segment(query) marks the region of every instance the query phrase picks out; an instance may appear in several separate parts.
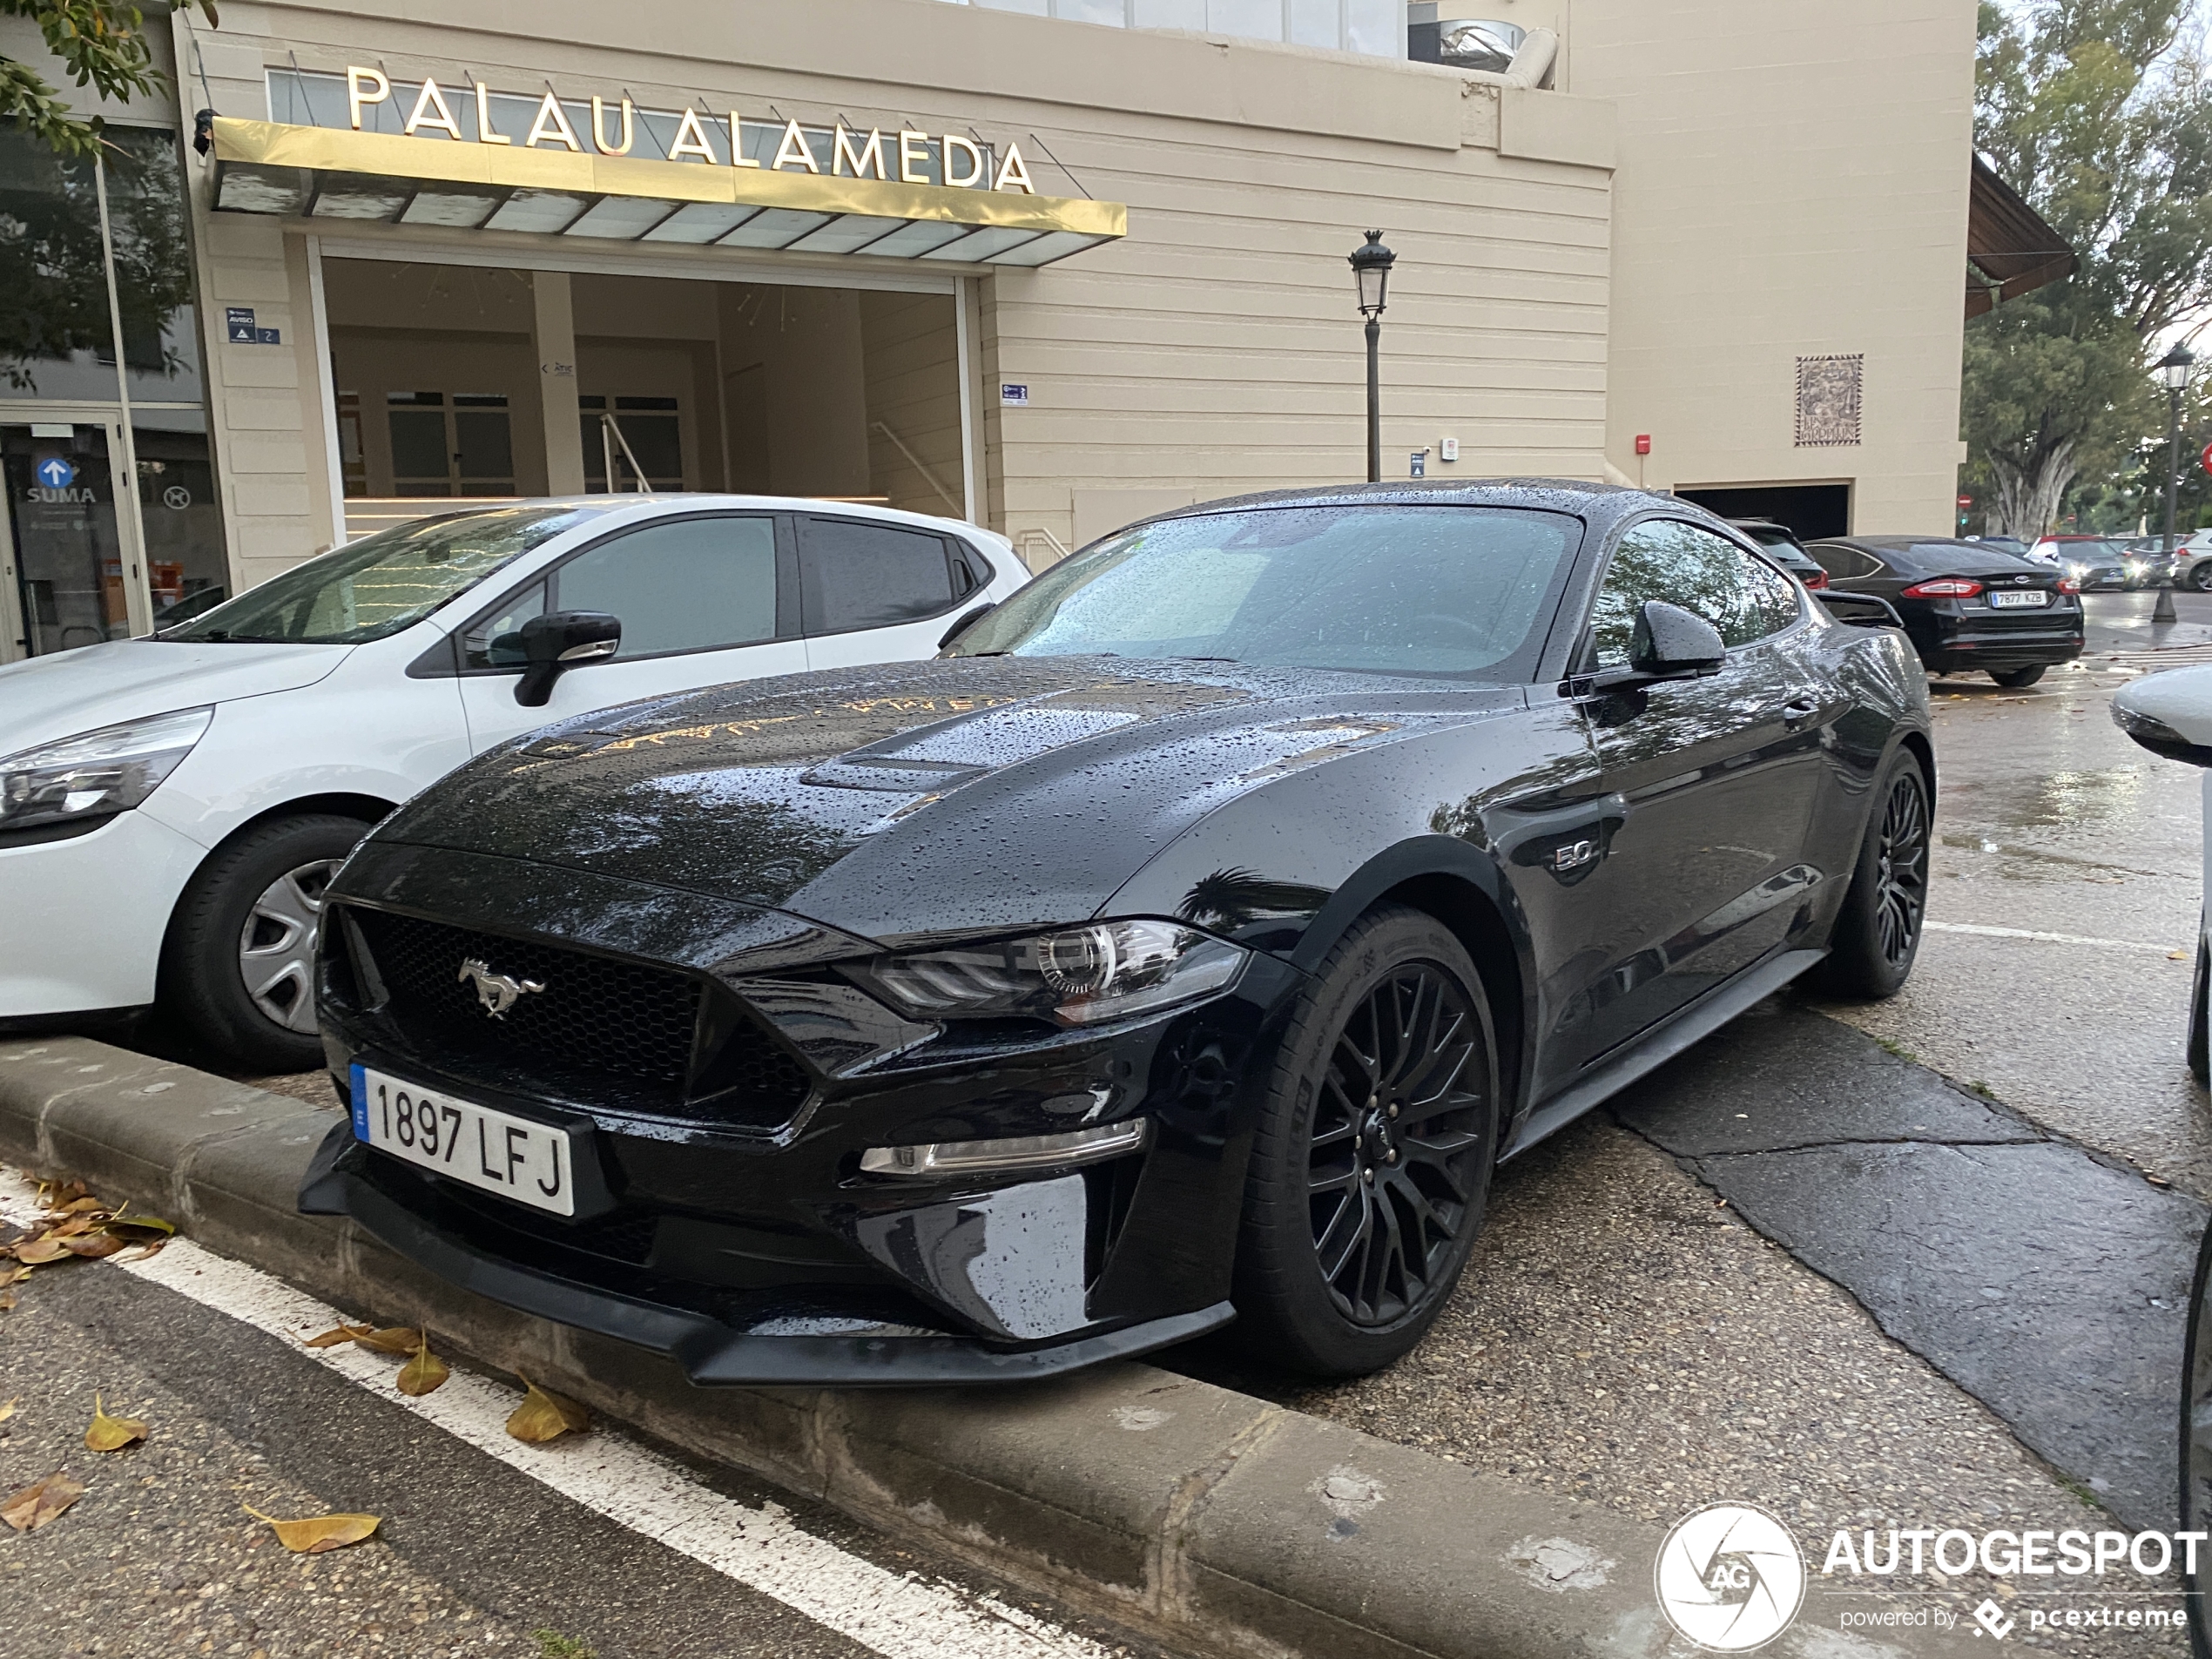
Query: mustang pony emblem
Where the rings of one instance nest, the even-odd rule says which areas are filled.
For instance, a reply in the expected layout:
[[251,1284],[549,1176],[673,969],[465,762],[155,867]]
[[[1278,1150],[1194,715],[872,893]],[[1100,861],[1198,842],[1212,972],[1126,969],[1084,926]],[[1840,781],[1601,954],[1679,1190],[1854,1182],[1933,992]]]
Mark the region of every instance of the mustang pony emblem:
[[543,992],[546,988],[543,982],[516,978],[494,972],[486,963],[475,958],[465,959],[457,974],[456,981],[474,983],[479,1001],[492,1018],[502,1019],[524,995]]

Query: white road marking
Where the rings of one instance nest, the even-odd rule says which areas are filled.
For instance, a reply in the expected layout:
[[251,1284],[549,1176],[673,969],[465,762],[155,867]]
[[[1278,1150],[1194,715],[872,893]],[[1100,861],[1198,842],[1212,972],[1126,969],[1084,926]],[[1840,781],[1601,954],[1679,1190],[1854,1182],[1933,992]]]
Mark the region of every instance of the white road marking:
[[[671,1460],[596,1421],[590,1433],[532,1447],[506,1434],[503,1424],[522,1397],[520,1391],[459,1369],[434,1393],[415,1399],[396,1393],[393,1363],[348,1344],[315,1351],[297,1345],[341,1322],[336,1311],[249,1266],[179,1238],[152,1258],[119,1263],[129,1272],[285,1341],[303,1355],[583,1506],[683,1554],[888,1659],[1107,1659],[1111,1650],[982,1594],[884,1569],[800,1528],[785,1508],[769,1501],[753,1508],[711,1490]],[[12,1170],[0,1170],[0,1222],[25,1226],[37,1215],[34,1186]]]
[[2170,955],[2175,946],[1991,926],[1951,923],[1929,921],[1923,923],[1925,931],[2066,944]]

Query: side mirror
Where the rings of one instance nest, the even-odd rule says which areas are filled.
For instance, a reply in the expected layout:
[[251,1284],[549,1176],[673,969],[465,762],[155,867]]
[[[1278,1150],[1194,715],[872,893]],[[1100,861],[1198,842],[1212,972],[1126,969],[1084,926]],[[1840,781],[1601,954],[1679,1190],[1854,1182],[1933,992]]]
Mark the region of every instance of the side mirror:
[[564,670],[614,656],[620,645],[622,625],[618,618],[610,614],[589,612],[554,612],[529,619],[519,631],[526,668],[515,690],[516,702],[524,707],[542,707],[548,702],[555,684]]
[[1642,605],[1632,631],[1629,664],[1635,673],[1654,678],[1685,678],[1714,672],[1721,666],[1727,648],[1720,634],[1710,623],[1685,609],[1663,601],[1649,599]]

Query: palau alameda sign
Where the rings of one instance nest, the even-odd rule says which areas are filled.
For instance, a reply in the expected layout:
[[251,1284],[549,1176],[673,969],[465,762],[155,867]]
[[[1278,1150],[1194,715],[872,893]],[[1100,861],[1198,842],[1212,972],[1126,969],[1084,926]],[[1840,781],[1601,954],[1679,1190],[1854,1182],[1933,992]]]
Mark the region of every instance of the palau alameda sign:
[[579,99],[496,91],[481,82],[394,82],[382,71],[355,66],[342,73],[270,71],[271,122],[215,117],[210,132],[217,169],[214,205],[218,211],[670,243],[1028,266],[1041,266],[1127,233],[1123,204],[1039,194],[1019,144],[996,145],[971,133],[811,126],[764,111],[643,109],[627,97]]

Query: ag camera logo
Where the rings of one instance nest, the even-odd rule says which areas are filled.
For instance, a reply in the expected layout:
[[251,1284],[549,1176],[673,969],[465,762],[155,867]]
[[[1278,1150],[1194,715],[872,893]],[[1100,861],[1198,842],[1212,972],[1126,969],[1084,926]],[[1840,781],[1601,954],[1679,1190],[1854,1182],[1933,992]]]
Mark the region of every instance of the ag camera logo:
[[1773,1514],[1753,1506],[1718,1502],[1697,1510],[1677,1523],[1662,1541],[1655,1570],[1656,1596],[1668,1621],[1681,1635],[1699,1648],[1716,1652],[1744,1652],[1762,1647],[1788,1629],[1802,1606],[1807,1574],[1803,1555],[1787,1527]]

